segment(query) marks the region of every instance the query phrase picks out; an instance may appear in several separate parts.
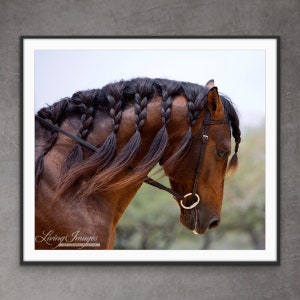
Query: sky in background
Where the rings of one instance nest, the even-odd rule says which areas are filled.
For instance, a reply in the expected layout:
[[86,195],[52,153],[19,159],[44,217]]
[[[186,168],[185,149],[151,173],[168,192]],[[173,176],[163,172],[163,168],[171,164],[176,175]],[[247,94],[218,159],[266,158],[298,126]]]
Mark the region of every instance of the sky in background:
[[229,96],[236,106],[239,112],[242,127],[257,126],[261,124],[265,116],[265,78],[266,72],[265,50],[129,50],[35,50],[35,64],[34,68],[35,76],[34,82],[35,86],[35,111],[62,98],[71,96],[76,91],[89,89],[100,88],[108,83],[121,80],[126,80],[137,77],[164,78],[181,81],[187,81],[204,85],[208,80],[213,79],[220,92]]

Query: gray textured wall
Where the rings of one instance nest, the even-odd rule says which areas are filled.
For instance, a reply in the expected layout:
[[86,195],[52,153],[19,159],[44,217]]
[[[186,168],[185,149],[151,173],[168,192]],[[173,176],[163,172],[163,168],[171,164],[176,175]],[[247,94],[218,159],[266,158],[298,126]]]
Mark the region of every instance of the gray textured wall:
[[[300,52],[299,43],[300,21],[299,17],[300,7],[300,0],[255,0],[251,1],[231,0],[192,0],[188,1],[176,0],[138,0],[128,1],[64,0],[42,1],[0,0],[0,169],[0,299],[94,299],[300,299],[299,268],[300,238],[298,216],[300,205],[299,196],[300,192],[299,177],[300,164],[298,152],[300,148],[298,115],[300,103],[299,81],[300,75]],[[19,140],[20,82],[19,35],[281,35],[281,41],[281,184],[281,266],[165,266],[161,265],[67,266],[20,266],[19,254],[20,242],[20,184],[19,173],[20,169]]]

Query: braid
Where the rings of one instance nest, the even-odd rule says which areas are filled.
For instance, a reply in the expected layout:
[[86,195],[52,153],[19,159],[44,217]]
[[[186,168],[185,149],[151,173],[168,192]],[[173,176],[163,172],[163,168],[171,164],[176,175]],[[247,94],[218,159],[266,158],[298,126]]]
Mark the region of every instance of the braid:
[[[97,174],[105,169],[113,159],[115,155],[117,140],[116,136],[122,116],[121,106],[115,98],[119,93],[113,91],[111,85],[108,85],[100,90],[96,90],[93,97],[92,106],[87,109],[85,105],[80,104],[79,106],[84,113],[81,119],[82,123],[77,134],[82,138],[86,138],[93,122],[93,118],[91,119],[95,111],[94,107],[96,107],[100,110],[107,112],[111,119],[112,125],[112,132],[105,140],[103,144],[99,147],[97,152],[94,153],[82,163],[81,162],[80,166],[74,165],[71,171],[66,159],[66,165],[62,169],[64,172],[64,169],[69,172],[62,173],[62,177],[57,187],[56,198],[58,198],[67,193],[70,187],[74,184],[81,178],[88,175],[94,178]],[[80,144],[76,144],[69,154],[69,158],[73,155],[82,160],[82,148]],[[95,175],[95,166],[99,166],[98,167]]]
[[122,111],[123,105],[121,96],[125,85],[125,81],[121,81],[121,82],[114,84],[109,84],[106,86],[101,90],[101,94],[99,98],[99,109],[102,110],[106,107],[112,123],[112,133],[116,135],[118,131],[122,118]]
[[240,142],[241,142],[241,132],[239,126],[239,120],[237,116],[235,116],[234,120],[231,121],[232,133],[233,136],[235,140],[235,155],[238,151]]
[[148,101],[146,96],[142,100],[139,93],[136,93],[135,96],[135,107],[134,105],[135,111],[135,130],[139,132],[140,132],[141,129],[145,122],[145,120],[147,112],[147,105]]
[[153,80],[146,78],[145,79],[138,81],[137,82],[137,91],[135,94],[135,112],[137,117],[136,122],[136,130],[140,131],[145,122],[146,117],[147,113],[147,105],[152,93],[153,87]]
[[[57,126],[60,124],[62,118],[69,100],[69,98],[65,98],[60,101],[55,103],[51,106],[42,109],[36,114],[40,117],[44,119],[48,122],[53,124]],[[51,134],[50,135],[46,141],[43,149],[42,152],[35,162],[36,185],[36,189],[38,188],[39,184],[44,168],[44,159],[45,155],[49,152],[57,140],[58,134],[55,130],[51,130]]]
[[84,112],[81,117],[81,121],[82,123],[79,129],[77,136],[82,139],[86,139],[87,136],[90,128],[93,122],[94,111],[95,111],[93,107],[87,108],[85,104],[82,104],[82,107],[84,107]]
[[122,105],[121,101],[116,101],[114,97],[110,94],[106,96],[110,106],[109,113],[112,123],[112,132],[116,135],[119,128],[122,116],[122,111],[121,109]]
[[[40,156],[36,159],[35,164],[36,183],[36,189],[38,189],[39,184],[44,168],[44,159],[45,155],[49,152],[52,147],[57,139],[58,133],[54,131],[53,131],[49,138],[46,141],[46,143]],[[48,119],[47,121],[49,121]]]
[[194,102],[190,99],[187,99],[187,109],[188,107],[187,117],[190,127],[194,126],[197,120],[195,117],[195,106]]
[[[147,79],[147,85],[151,85],[151,90],[147,92],[150,98],[153,90],[155,95],[159,95],[162,97],[161,108],[161,115],[162,127],[157,133],[153,140],[149,150],[140,163],[136,168],[136,173],[137,175],[133,174],[132,178],[137,181],[145,177],[150,170],[158,163],[162,156],[168,144],[168,134],[166,126],[169,123],[172,103],[172,97],[166,87],[166,83],[160,79],[151,80]],[[141,106],[139,117],[139,122],[144,125],[144,121],[146,114],[146,105],[142,102],[146,102],[145,98],[140,102]]]
[[[55,103],[51,106],[41,109],[37,114],[38,116],[55,125],[59,125],[60,122],[62,118],[62,116],[67,105],[69,100],[69,98],[64,98],[62,101]],[[47,154],[54,144],[56,140],[58,135],[56,131],[52,130],[52,137],[50,137],[47,141],[45,146],[44,149],[45,154]]]
[[221,98],[223,104],[229,120],[230,122],[231,127],[232,131],[232,136],[234,137],[235,141],[235,155],[238,151],[240,142],[241,142],[241,133],[239,125],[239,119],[238,114],[233,105],[230,99],[222,95]]
[[[92,107],[96,95],[95,90],[91,90],[84,94],[81,92],[74,93],[72,97],[68,107],[69,111],[78,111],[82,113],[81,118],[81,124],[79,128],[77,133],[77,137],[84,140],[86,139],[91,129],[93,123],[95,110],[93,106]],[[83,151],[82,146],[77,142],[70,151],[66,157],[62,166],[61,170],[61,174],[67,173],[70,169],[72,167],[82,162],[83,158]]]
[[[142,88],[141,82],[134,81],[125,87],[123,95],[124,98],[123,101],[127,100],[134,99],[134,110],[135,114],[134,121],[134,129],[135,131],[127,143],[117,155],[108,168],[96,174],[91,180],[88,187],[84,192],[87,196],[91,190],[92,191],[96,189],[105,189],[106,185],[110,182],[114,180],[116,176],[126,168],[127,168],[136,156],[140,148],[141,142],[141,134],[140,132],[145,122],[147,110],[148,99]],[[109,113],[112,119],[114,117],[113,128],[115,129],[119,127],[118,113],[116,109],[110,109]],[[103,185],[100,187],[95,187],[99,182],[103,182]],[[122,101],[118,101],[116,108],[119,104],[121,109]],[[113,103],[113,99],[110,98],[110,102]],[[98,181],[97,176],[99,179]]]
[[197,121],[201,111],[205,104],[204,99],[207,94],[208,89],[204,87],[192,84],[187,82],[183,82],[182,84],[183,92],[187,100],[187,107],[188,109],[187,118],[190,125],[192,127],[195,125]]
[[67,109],[69,113],[74,112],[79,112],[83,115],[81,115],[81,120],[82,124],[80,126],[78,130],[77,136],[82,139],[86,139],[91,129],[94,119],[96,101],[98,94],[98,90],[89,90],[85,92],[78,92],[74,94],[73,95]]
[[237,154],[239,149],[239,145],[241,141],[241,133],[239,125],[239,118],[237,113],[232,103],[229,98],[224,97],[226,96],[221,96],[222,101],[229,120],[231,125],[232,135],[235,140],[235,144],[234,153],[229,162],[227,170],[232,172],[233,174],[236,170],[238,165],[238,158]]
[[232,132],[232,134],[235,140],[235,145],[234,154],[230,162],[229,169],[232,168],[234,172],[238,164],[238,158],[237,154],[239,149],[239,145],[241,141],[241,132],[239,126],[239,119],[235,111],[234,113],[234,117],[231,122]]
[[200,112],[203,107],[203,99],[205,95],[205,91],[206,91],[203,87],[199,86],[189,83],[185,82],[181,82],[179,87],[174,90],[177,94],[183,94],[187,100],[187,119],[189,126],[188,130],[183,137],[177,149],[172,156],[168,158],[164,163],[163,161],[163,167],[171,172],[173,172],[176,165],[176,162],[184,158],[187,154],[191,146],[192,128],[197,122]]
[[165,89],[164,91],[163,89],[162,94],[162,98],[161,111],[162,121],[162,125],[165,126],[170,122],[170,118],[172,103],[172,98]]

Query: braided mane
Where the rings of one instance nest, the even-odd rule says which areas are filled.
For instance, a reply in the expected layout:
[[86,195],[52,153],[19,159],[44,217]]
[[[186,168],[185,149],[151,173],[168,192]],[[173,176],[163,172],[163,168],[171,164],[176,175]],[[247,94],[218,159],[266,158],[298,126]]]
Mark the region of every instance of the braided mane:
[[[57,197],[62,196],[76,183],[86,176],[90,178],[86,186],[79,192],[89,194],[96,190],[104,190],[111,186],[115,188],[144,179],[149,172],[161,159],[168,145],[168,136],[167,125],[170,121],[170,116],[174,97],[181,95],[187,99],[187,106],[188,110],[187,117],[189,128],[182,139],[181,143],[176,151],[167,161],[163,162],[163,168],[168,169],[174,168],[175,163],[184,157],[190,147],[192,134],[192,128],[196,123],[200,113],[207,101],[208,88],[192,83],[160,79],[138,78],[128,81],[121,81],[109,84],[100,89],[76,92],[71,98],[65,98],[49,107],[43,108],[38,112],[39,116],[54,124],[60,125],[67,117],[78,113],[81,117],[81,123],[77,133],[78,137],[85,140],[93,129],[94,116],[97,111],[104,113],[111,121],[111,132],[106,138],[103,144],[99,146],[98,151],[84,160],[82,146],[77,143],[73,146],[66,158],[61,170],[61,179],[58,186]],[[135,168],[135,172],[121,179],[118,176],[129,167],[137,155],[141,145],[141,131],[147,115],[147,104],[156,97],[161,97],[161,127],[155,136],[148,152]],[[134,107],[135,114],[134,127],[134,132],[125,146],[117,153],[117,134],[122,118],[122,113],[130,107]],[[240,136],[239,121],[237,114],[231,102],[228,98],[221,96],[222,101],[230,122],[233,136],[236,142],[235,153],[229,165],[234,167],[237,163],[237,158],[236,154],[241,140]],[[38,186],[43,170],[43,162],[45,156],[55,144],[58,134],[54,130],[46,141],[42,152],[36,160],[36,182]],[[119,179],[117,183],[115,178]]]

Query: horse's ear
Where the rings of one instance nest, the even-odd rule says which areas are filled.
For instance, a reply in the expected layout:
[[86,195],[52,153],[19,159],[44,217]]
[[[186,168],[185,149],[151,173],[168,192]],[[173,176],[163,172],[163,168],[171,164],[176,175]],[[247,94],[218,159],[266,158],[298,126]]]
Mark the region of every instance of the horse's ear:
[[214,87],[215,86],[214,81],[214,79],[212,79],[208,81],[205,85],[205,87],[206,87],[210,89]]
[[218,120],[223,119],[225,118],[224,109],[222,102],[219,96],[217,87],[214,87],[210,89],[207,96],[207,103],[209,111],[210,111],[211,117],[214,120]]

